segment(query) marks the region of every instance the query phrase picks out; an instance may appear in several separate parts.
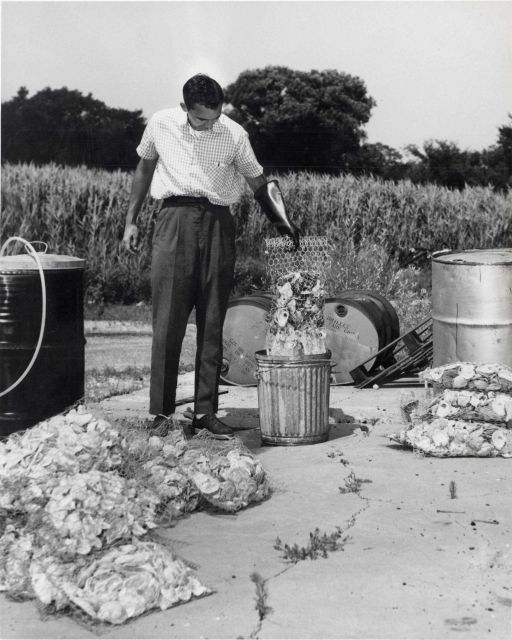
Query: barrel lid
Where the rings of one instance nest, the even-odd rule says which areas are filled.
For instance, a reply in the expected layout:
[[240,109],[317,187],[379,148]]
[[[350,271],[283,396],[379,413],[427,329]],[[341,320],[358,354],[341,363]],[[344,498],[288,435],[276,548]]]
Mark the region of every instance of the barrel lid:
[[[38,253],[37,256],[44,270],[84,269],[85,260],[71,256],[54,254]],[[20,254],[9,256],[0,256],[0,272],[31,271],[38,271],[38,265],[34,257],[28,254]]]
[[495,265],[512,264],[512,249],[508,248],[500,248],[496,249],[481,249],[461,251],[452,251],[433,256],[433,261],[448,264],[481,265]]

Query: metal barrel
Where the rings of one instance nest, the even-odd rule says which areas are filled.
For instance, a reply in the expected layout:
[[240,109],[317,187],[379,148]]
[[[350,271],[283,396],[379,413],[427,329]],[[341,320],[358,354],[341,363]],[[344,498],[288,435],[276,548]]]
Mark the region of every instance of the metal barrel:
[[232,299],[229,303],[223,328],[223,365],[221,373],[221,380],[227,383],[242,386],[255,386],[257,382],[256,377],[257,363],[255,357],[256,352],[265,348],[265,339],[267,328],[267,316],[272,306],[272,297],[270,293],[261,292],[257,294]]
[[455,362],[496,363],[512,366],[512,249],[502,248],[451,252],[434,255],[432,261],[432,283],[433,361],[434,366]]
[[258,365],[258,401],[262,444],[290,446],[312,444],[326,441],[329,435],[330,367],[331,369],[330,353],[303,356],[299,359],[267,355],[264,350],[255,354]]
[[382,323],[385,329],[386,337],[386,344],[388,344],[400,336],[400,325],[397,313],[390,301],[376,291],[370,290],[348,289],[337,293],[337,296],[340,297],[355,300],[362,300],[374,305],[377,309],[374,313],[375,318],[378,323]]
[[[0,396],[0,435],[4,436],[29,427],[44,419],[60,412],[84,396],[84,391],[83,273],[85,261],[74,257],[45,254],[38,254],[44,273],[46,297],[46,318],[43,338],[38,356],[25,378],[9,392]],[[14,385],[26,369],[31,360],[38,341],[41,324],[42,300],[42,288],[38,268],[33,258],[27,255],[0,256],[0,393]]]
[[369,360],[367,366],[371,370],[375,369],[380,363],[380,358],[371,359],[372,355],[383,349],[389,343],[396,330],[390,324],[388,313],[383,311],[374,299],[370,299],[367,295],[350,295],[345,293],[338,296],[326,299],[324,309],[324,316],[326,336],[326,346],[332,353],[332,359],[336,364],[331,374],[337,384],[353,384],[353,379],[349,372],[363,362]]
[[[340,384],[352,384],[353,380],[349,371],[399,337],[399,322],[395,309],[386,299],[375,292],[363,290],[344,290],[335,297],[326,299],[324,306],[324,317],[326,336],[326,348],[332,352],[332,360],[337,363],[332,372],[332,381]],[[257,363],[254,354],[258,351],[264,350],[267,327],[267,317],[272,305],[272,294],[266,290],[251,295],[235,298],[229,303],[223,330],[223,366],[221,378],[225,383],[243,386],[256,386]],[[386,352],[368,364],[372,370],[381,364],[385,365]]]

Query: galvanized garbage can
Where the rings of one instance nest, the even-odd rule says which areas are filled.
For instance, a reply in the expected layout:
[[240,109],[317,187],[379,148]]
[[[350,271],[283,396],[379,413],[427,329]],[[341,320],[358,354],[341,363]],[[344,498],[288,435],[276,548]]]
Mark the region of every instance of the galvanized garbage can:
[[31,426],[44,419],[62,411],[84,396],[84,357],[83,290],[84,260],[69,256],[38,253],[44,276],[46,300],[46,315],[44,332],[39,354],[24,379],[8,393],[2,393],[13,386],[23,374],[31,360],[38,341],[41,325],[42,303],[42,287],[38,265],[30,255],[0,256],[0,394],[0,435],[5,436]]
[[502,248],[451,252],[434,255],[432,264],[433,365],[437,366],[453,362],[500,363],[512,367],[512,249]]
[[258,365],[257,375],[258,381],[258,400],[260,416],[261,440],[263,444],[276,445],[299,445],[312,444],[326,441],[329,436],[329,409],[331,356],[330,352],[312,355],[303,355],[299,359],[283,356],[266,355],[266,351],[257,351],[255,355]]

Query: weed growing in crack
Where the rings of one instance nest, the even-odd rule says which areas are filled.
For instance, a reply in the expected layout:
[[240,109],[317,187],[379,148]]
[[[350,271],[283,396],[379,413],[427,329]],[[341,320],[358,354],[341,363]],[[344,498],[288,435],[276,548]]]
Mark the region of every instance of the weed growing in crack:
[[365,425],[367,424],[359,424],[358,426],[362,433],[363,437],[369,437],[370,433],[370,430],[368,426]]
[[255,584],[256,590],[255,607],[258,613],[260,622],[264,620],[267,615],[272,612],[271,607],[267,605],[268,595],[266,589],[266,585],[265,581],[259,573],[253,572],[250,576],[251,581]]
[[372,480],[358,478],[352,470],[345,479],[345,486],[339,488],[340,493],[345,494],[350,493],[354,493],[359,494],[363,483],[370,483]]
[[299,561],[309,559],[313,560],[321,557],[325,558],[328,557],[328,552],[339,551],[343,551],[346,544],[351,538],[347,535],[341,527],[336,527],[335,531],[329,534],[325,533],[321,534],[319,528],[315,528],[315,530],[309,534],[310,538],[307,547],[299,547],[296,543],[291,546],[283,543],[278,537],[273,547],[277,550],[282,552],[285,559],[290,562],[296,563]]
[[457,487],[455,481],[451,480],[449,486],[450,498],[452,499],[456,499],[457,497]]
[[328,457],[332,459],[336,458],[337,455],[339,458],[339,462],[344,466],[348,466],[349,462],[348,460],[343,457],[343,452],[338,450],[334,451],[332,451],[328,453],[327,454]]

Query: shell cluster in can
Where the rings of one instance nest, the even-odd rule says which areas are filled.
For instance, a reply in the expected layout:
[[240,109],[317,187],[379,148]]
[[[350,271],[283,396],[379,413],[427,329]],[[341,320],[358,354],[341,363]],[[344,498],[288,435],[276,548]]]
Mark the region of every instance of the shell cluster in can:
[[303,355],[321,354],[326,352],[324,322],[324,310],[326,274],[331,262],[329,241],[325,236],[301,237],[299,249],[294,249],[289,238],[266,239],[267,272],[271,284],[272,306],[267,318],[266,350],[268,355],[299,357]]

